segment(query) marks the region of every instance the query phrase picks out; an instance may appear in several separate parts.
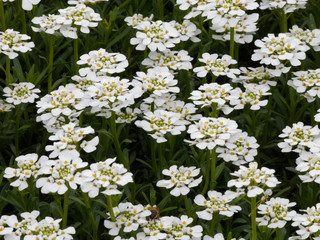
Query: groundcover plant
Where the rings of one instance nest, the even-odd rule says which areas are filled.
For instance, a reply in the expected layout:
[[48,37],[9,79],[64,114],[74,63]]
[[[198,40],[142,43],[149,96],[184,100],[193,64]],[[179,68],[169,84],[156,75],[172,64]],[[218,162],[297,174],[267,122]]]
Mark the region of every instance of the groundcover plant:
[[168,239],[193,240],[269,240],[320,239],[320,100],[320,0],[314,0],[45,0],[0,0],[0,239],[51,240],[75,239],[156,240]]

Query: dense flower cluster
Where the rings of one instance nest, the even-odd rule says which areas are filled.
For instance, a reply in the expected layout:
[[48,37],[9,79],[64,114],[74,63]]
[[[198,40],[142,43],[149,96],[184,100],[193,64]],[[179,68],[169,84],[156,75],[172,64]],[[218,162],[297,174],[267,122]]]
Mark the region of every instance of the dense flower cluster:
[[266,226],[269,228],[283,228],[287,222],[293,220],[291,219],[297,215],[296,211],[290,211],[289,208],[294,206],[297,204],[294,202],[289,202],[289,200],[284,198],[280,198],[279,197],[275,198],[272,198],[268,201],[263,204],[258,205],[258,213],[263,215],[263,217],[261,217],[257,218],[257,223],[258,221],[260,226]]
[[189,132],[191,140],[185,140],[188,144],[195,145],[201,149],[207,149],[211,150],[217,146],[225,146],[226,142],[230,138],[232,134],[238,131],[237,126],[238,126],[236,122],[232,120],[220,117],[218,118],[210,118],[202,117],[199,121],[194,124],[191,124],[188,129],[188,134]]
[[177,165],[172,165],[169,169],[165,169],[162,171],[163,175],[169,176],[172,178],[168,180],[161,180],[157,182],[157,186],[160,187],[164,187],[168,189],[174,187],[170,192],[171,195],[175,196],[186,195],[190,192],[190,188],[196,187],[200,184],[202,180],[202,176],[196,179],[194,178],[200,173],[200,169],[196,169],[196,167],[188,167],[180,166],[178,169]]
[[4,94],[2,95],[6,97],[6,102],[11,103],[15,104],[13,105],[18,105],[22,103],[33,103],[38,96],[37,93],[40,93],[40,89],[35,88],[34,89],[35,85],[29,82],[21,82],[19,83],[12,83],[11,86],[13,86],[13,90],[9,87],[5,87],[3,90]]
[[200,194],[196,196],[194,201],[198,206],[202,206],[206,208],[206,209],[202,211],[196,212],[199,218],[206,220],[211,220],[212,218],[213,213],[217,212],[221,215],[225,215],[225,216],[229,217],[233,216],[233,214],[241,210],[241,207],[237,206],[230,205],[229,203],[233,201],[234,199],[238,197],[237,193],[231,191],[227,191],[223,194],[219,192],[215,191],[208,191],[208,194],[209,200],[205,199],[204,195],[200,195]]
[[304,173],[304,175],[299,175],[299,178],[304,182],[311,182],[313,181],[317,183],[320,183],[320,156],[318,152],[313,153],[311,152],[302,151],[299,155],[299,156],[296,160],[296,170],[302,173]]
[[290,13],[298,9],[302,9],[305,8],[307,1],[308,0],[279,0],[262,0],[261,4],[260,5],[260,9],[268,9],[272,10],[277,9],[283,9],[284,13]]
[[75,234],[75,230],[74,227],[69,227],[65,229],[60,229],[59,223],[62,219],[55,220],[50,217],[46,217],[39,221],[37,219],[40,213],[39,211],[34,211],[30,212],[24,212],[19,215],[23,218],[19,221],[16,215],[11,215],[9,216],[5,215],[1,216],[0,221],[0,235],[4,235],[4,239],[45,239],[60,239],[62,240],[73,239],[72,234]]
[[239,189],[244,187],[246,191],[246,194],[249,198],[256,197],[264,192],[266,187],[272,188],[280,183],[274,175],[275,170],[264,167],[258,170],[258,166],[257,162],[250,162],[248,168],[240,165],[240,169],[230,174],[238,178],[233,179],[228,182],[228,187],[234,186]]
[[0,53],[2,53],[6,55],[11,59],[13,59],[17,57],[19,52],[25,53],[26,52],[31,51],[34,46],[35,46],[33,42],[26,41],[32,38],[25,34],[20,34],[19,32],[15,31],[12,29],[7,29],[6,31],[2,32],[0,32]]

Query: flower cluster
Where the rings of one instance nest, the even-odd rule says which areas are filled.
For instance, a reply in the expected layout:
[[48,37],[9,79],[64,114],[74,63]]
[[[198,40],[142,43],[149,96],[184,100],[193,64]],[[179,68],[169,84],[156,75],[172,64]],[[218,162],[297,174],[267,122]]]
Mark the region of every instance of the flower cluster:
[[175,196],[186,195],[189,193],[191,187],[192,188],[197,186],[201,183],[202,179],[202,176],[196,179],[194,178],[200,173],[200,169],[196,169],[196,167],[187,167],[181,166],[178,168],[175,164],[168,169],[165,169],[162,171],[163,175],[169,176],[172,178],[168,180],[161,180],[157,182],[157,186],[160,187],[164,187],[168,189],[174,187],[170,192],[171,195]]
[[237,127],[237,123],[233,120],[227,119],[222,117],[216,118],[210,118],[202,117],[199,121],[194,124],[191,124],[188,129],[188,133],[190,134],[190,138],[195,140],[184,140],[188,143],[192,145],[196,145],[198,148],[203,149],[207,148],[207,149],[211,150],[217,146],[224,146],[226,142],[231,136],[234,133],[238,131]]
[[314,236],[316,237],[312,239],[318,239],[318,235],[320,230],[319,222],[320,212],[320,203],[319,203],[315,206],[309,207],[305,210],[300,210],[306,213],[302,214],[296,214],[292,219],[293,221],[292,226],[296,226],[300,228],[295,232],[299,235],[297,236],[288,238],[290,239],[288,240],[303,239],[307,239],[310,237]]
[[11,59],[13,59],[17,57],[19,52],[25,53],[26,52],[31,51],[34,46],[35,46],[33,42],[28,42],[26,41],[32,38],[25,34],[20,34],[19,32],[15,31],[12,29],[8,29],[4,32],[0,32],[0,53],[2,53],[6,55]]
[[61,157],[57,160],[48,160],[42,163],[40,171],[41,171],[41,175],[46,175],[48,176],[43,176],[38,179],[36,183],[36,187],[41,189],[41,193],[47,194],[50,193],[57,193],[61,195],[65,194],[69,188],[73,189],[77,189],[77,183],[79,183],[77,171],[87,166],[88,164],[87,162],[83,162],[80,158],[66,155]]
[[100,2],[106,2],[110,0],[68,0],[68,4],[70,5],[85,4],[94,4]]
[[270,86],[274,86],[277,84],[276,81],[272,81],[272,79],[277,75],[272,74],[273,70],[271,69],[266,68],[263,66],[262,66],[255,68],[251,67],[245,68],[247,67],[240,67],[241,74],[240,74],[238,78],[236,78],[232,79],[232,82],[245,84],[249,84],[251,83],[264,85],[266,84]]
[[109,235],[113,236],[117,236],[119,233],[121,229],[126,233],[130,232],[135,231],[137,230],[139,226],[146,224],[147,224],[147,217],[151,215],[151,212],[142,205],[141,204],[137,205],[133,205],[133,204],[129,202],[124,202],[126,203],[121,203],[116,207],[113,208],[113,212],[116,219],[116,221],[115,222],[107,220],[104,221],[104,226],[109,229]]
[[35,27],[33,29],[37,32],[45,32],[49,34],[61,34],[66,37],[74,39],[78,39],[78,30],[83,33],[88,34],[90,31],[89,27],[95,27],[99,24],[97,22],[103,20],[98,13],[95,13],[93,9],[89,7],[84,4],[78,4],[75,6],[68,7],[64,9],[59,9],[59,14],[39,17],[35,17],[32,22],[41,26],[39,28]]
[[88,169],[81,172],[81,190],[84,192],[88,192],[89,197],[93,198],[99,195],[100,188],[104,188],[103,194],[110,195],[114,195],[122,193],[116,188],[119,186],[123,186],[130,182],[133,182],[132,173],[127,172],[127,169],[121,164],[115,163],[116,158],[109,158],[102,162],[94,163],[90,165],[90,170]]
[[86,77],[89,80],[95,80],[99,76],[105,76],[106,74],[110,74],[123,72],[128,65],[128,61],[124,55],[119,53],[109,53],[104,49],[97,50],[91,51],[87,54],[82,55],[77,63],[79,65],[88,65],[88,67],[80,68],[79,73],[82,77]]
[[[27,11],[28,11],[32,10],[33,6],[34,5],[35,5],[39,4],[41,0],[22,0],[22,9],[23,9]],[[12,2],[15,0],[2,0],[4,2],[8,2],[6,1]]]
[[302,151],[299,155],[299,156],[296,160],[296,170],[302,173],[304,173],[304,175],[299,175],[299,178],[304,182],[311,182],[313,181],[320,184],[320,154],[317,152],[314,153],[310,152]]
[[8,103],[1,99],[0,100],[0,113],[6,112],[10,112],[13,107],[14,109],[14,105]]
[[60,229],[59,223],[62,219],[55,220],[50,217],[46,217],[39,222],[37,219],[40,213],[39,211],[33,211],[31,212],[24,212],[19,215],[23,218],[19,221],[16,215],[12,215],[8,216],[7,215],[1,216],[0,221],[0,235],[4,235],[4,239],[73,239],[72,234],[75,234],[75,230],[74,227],[69,227],[65,229]]
[[283,10],[285,14],[293,12],[298,9],[302,9],[305,8],[307,1],[308,0],[289,0],[291,1],[283,0],[262,0],[261,4],[260,5],[260,9],[268,9],[272,10],[277,9],[283,9]]
[[91,152],[95,150],[95,147],[98,143],[98,137],[96,137],[92,140],[90,142],[82,141],[86,135],[94,133],[94,129],[91,127],[81,128],[76,126],[76,124],[71,122],[72,123],[67,124],[63,126],[53,135],[49,137],[49,140],[54,141],[53,145],[46,145],[46,151],[52,151],[48,157],[53,158],[60,156],[71,155],[75,157],[79,157],[79,153],[77,148],[80,143],[80,149],[82,149],[86,152]]
[[144,120],[136,120],[135,125],[139,127],[144,129],[146,131],[151,133],[151,138],[152,136],[155,140],[156,138],[157,143],[165,142],[167,141],[164,136],[166,133],[170,133],[173,135],[178,135],[187,128],[184,126],[189,122],[181,120],[180,119],[180,115],[181,114],[158,109],[160,110],[156,110],[153,112],[145,112],[144,115]]
[[231,191],[227,191],[223,194],[219,192],[215,191],[208,191],[208,195],[209,199],[207,200],[204,196],[200,194],[196,196],[194,201],[198,206],[202,206],[206,208],[206,209],[202,211],[196,212],[199,218],[206,220],[212,220],[212,218],[213,214],[218,212],[221,216],[222,215],[229,217],[233,216],[233,214],[241,210],[241,206],[233,206],[228,203],[232,202],[235,198],[239,197],[237,193]]
[[258,170],[258,166],[257,162],[250,162],[248,168],[241,165],[239,171],[236,171],[230,175],[238,177],[229,181],[227,185],[230,187],[234,186],[239,189],[245,187],[247,193],[246,193],[249,198],[256,197],[261,194],[265,191],[265,187],[273,188],[280,183],[274,175],[275,170],[264,167]]
[[278,143],[278,147],[281,148],[282,153],[283,152],[288,152],[292,151],[294,152],[298,152],[298,153],[304,150],[311,149],[309,150],[314,151],[318,150],[317,146],[319,142],[320,138],[320,131],[318,127],[318,126],[313,127],[311,126],[306,126],[301,122],[299,122],[294,124],[293,125],[292,127],[286,126],[285,130],[283,128],[283,133],[279,135],[279,137],[284,138],[284,142],[282,142]]
[[211,83],[209,84],[205,84],[200,86],[198,90],[195,90],[191,92],[191,97],[188,98],[194,101],[192,102],[196,105],[200,105],[203,109],[203,107],[213,107],[215,103],[217,105],[215,106],[218,110],[222,110],[224,114],[228,114],[233,111],[233,108],[226,103],[229,103],[233,98],[234,100],[240,95],[241,91],[239,88],[234,89],[231,85],[227,83],[221,85],[217,83]]
[[12,83],[11,86],[13,86],[13,90],[9,87],[5,87],[3,90],[4,94],[2,95],[6,97],[6,102],[11,103],[15,104],[13,105],[18,105],[22,103],[33,103],[38,96],[37,93],[40,93],[40,89],[35,88],[34,89],[35,85],[29,82],[21,82],[19,83]]
[[28,186],[28,179],[34,180],[32,178],[37,179],[38,175],[42,174],[41,167],[48,161],[48,157],[44,156],[42,156],[39,158],[37,154],[33,153],[33,154],[22,155],[16,158],[15,160],[17,163],[17,167],[19,168],[15,168],[7,167],[4,172],[4,177],[7,178],[17,178],[16,180],[10,183],[10,185],[14,187],[18,187],[19,191],[21,191],[27,188]]
[[193,58],[189,56],[187,51],[183,50],[179,51],[174,51],[166,50],[160,53],[156,52],[151,52],[149,53],[148,58],[144,59],[141,64],[142,64],[149,67],[166,67],[173,71],[180,70],[185,69],[183,70],[188,70],[192,69],[192,65],[191,62]]
[[296,38],[300,40],[301,42],[306,44],[307,45],[312,47],[315,51],[319,51],[320,49],[320,31],[319,29],[315,29],[311,30],[307,29],[304,30],[300,28],[296,25],[294,25],[289,31],[288,35]]
[[258,205],[258,213],[264,216],[256,219],[260,226],[266,226],[269,228],[283,228],[287,222],[293,220],[291,219],[297,215],[296,211],[290,211],[289,208],[296,205],[296,203],[294,202],[289,202],[289,200],[284,198],[278,198],[280,197],[275,198],[272,198],[268,201],[263,204]]
[[198,67],[194,68],[194,72],[196,72],[198,77],[204,77],[206,76],[208,72],[210,72],[217,77],[218,76],[226,76],[230,78],[236,78],[236,74],[240,74],[240,73],[239,69],[237,69],[229,68],[230,65],[238,63],[237,62],[237,61],[233,59],[228,55],[223,55],[222,58],[218,58],[218,54],[213,54],[206,53],[202,54],[202,58],[199,59],[199,61],[205,63],[205,66]]
[[284,33],[280,33],[277,37],[273,34],[269,34],[261,40],[256,40],[255,45],[261,49],[255,49],[252,58],[253,61],[258,61],[262,64],[277,66],[289,60],[292,66],[298,66],[301,64],[300,60],[305,60],[306,56],[305,52],[309,49],[305,44],[301,44],[300,40],[294,37],[291,37]]
[[259,146],[255,137],[251,137],[245,132],[240,131],[232,135],[226,142],[225,147],[218,147],[216,150],[217,153],[221,153],[217,156],[227,162],[231,161],[233,164],[237,165],[241,165],[254,160],[254,158],[257,154],[257,149]]
[[287,84],[292,87],[299,93],[300,93],[306,98],[308,102],[312,102],[315,101],[316,97],[320,98],[320,69],[314,69],[316,70],[311,70],[294,72],[292,73],[296,76],[290,80],[289,80]]

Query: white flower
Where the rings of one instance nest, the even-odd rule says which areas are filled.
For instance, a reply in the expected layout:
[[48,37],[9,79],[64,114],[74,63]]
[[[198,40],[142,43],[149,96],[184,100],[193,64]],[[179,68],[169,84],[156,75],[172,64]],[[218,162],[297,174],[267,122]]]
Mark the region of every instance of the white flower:
[[166,50],[160,53],[156,52],[150,52],[148,56],[149,58],[143,59],[142,64],[147,66],[150,67],[166,67],[173,71],[178,70],[185,69],[183,70],[188,70],[192,69],[192,65],[191,62],[193,58],[189,56],[187,51],[183,50],[179,51],[174,51]]
[[245,164],[245,163],[253,161],[255,156],[257,155],[257,149],[259,145],[254,137],[250,137],[246,132],[238,132],[232,135],[231,135],[230,139],[226,141],[225,147],[218,147],[216,150],[217,153],[221,153],[217,156],[228,162],[231,161],[233,164],[238,165]]
[[95,13],[93,9],[83,4],[79,4],[75,6],[63,9],[59,9],[60,14],[56,20],[57,23],[62,25],[60,29],[61,34],[66,37],[71,37],[69,38],[78,39],[77,32],[78,27],[82,33],[88,34],[90,31],[89,27],[95,27],[98,25],[97,21],[101,21],[102,19],[98,13]]
[[243,109],[244,105],[248,104],[251,105],[250,108],[252,110],[259,110],[262,106],[266,106],[268,102],[268,100],[267,99],[263,100],[263,96],[271,95],[271,93],[267,91],[271,90],[270,89],[269,85],[249,84],[244,84],[245,90],[244,92],[240,91],[234,92],[239,95],[237,96],[233,96],[233,97],[230,101],[230,105],[233,105],[234,110],[235,109]]
[[157,143],[165,142],[167,141],[164,137],[165,133],[170,133],[173,135],[178,135],[187,128],[185,126],[187,121],[181,121],[180,118],[180,114],[178,113],[171,112],[162,110],[158,109],[160,110],[156,110],[153,112],[145,112],[144,115],[144,119],[146,120],[140,120],[135,122],[135,125],[141,128],[150,133],[153,138],[156,139]]
[[318,203],[317,202],[316,206],[309,207],[305,210],[300,210],[306,213],[302,214],[297,214],[292,218],[293,224],[292,222],[292,226],[298,226],[299,228],[300,229],[295,232],[300,236],[291,238],[289,239],[306,239],[308,238],[317,239],[319,238],[311,238],[314,236],[319,236],[316,234],[320,229],[320,227],[318,223],[318,220],[320,216],[320,204]]
[[234,186],[237,188],[241,188],[245,187],[247,191],[247,195],[249,198],[256,197],[264,192],[266,187],[272,188],[280,183],[274,175],[275,170],[264,167],[258,170],[258,166],[257,162],[249,162],[249,168],[240,165],[240,170],[230,174],[237,177],[236,179],[233,179],[228,182],[228,187]]
[[238,126],[236,122],[232,120],[221,117],[217,118],[210,118],[202,117],[199,121],[194,124],[190,125],[188,129],[188,133],[190,134],[190,138],[195,140],[188,141],[190,140],[184,140],[192,145],[196,145],[198,148],[203,149],[207,148],[207,149],[211,150],[217,146],[224,146],[226,142],[231,136],[234,133],[238,131],[237,126]]
[[296,205],[296,203],[294,202],[289,202],[289,200],[284,198],[280,198],[278,197],[276,198],[272,198],[268,201],[263,204],[258,205],[258,213],[263,215],[263,216],[256,219],[256,220],[259,224],[259,226],[266,226],[269,228],[283,228],[287,222],[287,221],[291,221],[293,217],[297,215],[296,211],[289,211],[289,208]]
[[134,28],[140,28],[138,27],[141,22],[150,22],[152,20],[153,16],[153,14],[149,17],[143,17],[143,15],[141,14],[134,14],[133,16],[129,16],[124,19],[124,20],[127,24],[128,26],[132,26]]
[[250,67],[246,68],[244,67],[240,67],[241,75],[237,78],[232,79],[232,82],[245,84],[244,83],[248,84],[252,83],[264,85],[265,84],[271,86],[276,86],[277,82],[272,80],[275,76],[270,73],[274,70],[270,69],[263,67],[265,66],[261,66],[256,68]]
[[294,123],[292,127],[286,126],[285,130],[283,128],[283,133],[279,135],[279,137],[284,138],[284,142],[282,142],[278,143],[278,147],[281,148],[282,153],[283,152],[288,152],[292,151],[294,152],[298,152],[298,153],[307,148],[309,148],[312,150],[317,150],[318,149],[317,145],[319,144],[319,137],[320,131],[318,127],[318,126],[313,127],[311,126],[306,126],[301,122],[297,122],[299,123]]
[[110,0],[68,0],[68,4],[71,5],[83,4],[87,4],[91,3],[89,4],[94,4],[100,2],[106,2]]
[[44,32],[48,34],[61,35],[59,31],[62,25],[57,22],[58,15],[51,14],[47,15],[49,16],[43,15],[40,17],[35,17],[32,19],[32,23],[34,24],[41,25],[38,27],[33,27],[32,25],[32,30],[35,32]]
[[236,99],[240,96],[241,90],[238,88],[234,89],[230,84],[223,84],[221,85],[217,83],[212,83],[208,84],[200,85],[199,90],[195,90],[191,92],[191,97],[188,98],[192,100],[194,100],[193,101],[195,105],[199,105],[203,108],[204,107],[213,107],[215,103],[218,110],[222,110],[224,114],[228,114],[233,111],[233,108],[227,103],[229,103],[231,99]]
[[128,61],[124,55],[119,53],[109,53],[105,51],[107,50],[100,48],[102,49],[91,51],[87,54],[82,55],[77,63],[79,65],[88,65],[88,67],[80,68],[79,73],[82,77],[86,76],[88,80],[95,80],[99,76],[110,74],[123,72],[128,65]]
[[237,62],[237,61],[233,59],[228,55],[223,55],[222,58],[218,58],[218,54],[213,54],[206,53],[202,54],[202,58],[199,59],[199,61],[205,63],[205,66],[198,67],[194,68],[194,72],[196,72],[198,77],[205,77],[209,71],[214,75],[216,76],[225,75],[230,78],[234,78],[237,76],[234,74],[240,74],[240,70],[239,69],[235,69],[229,68],[230,65],[238,63]]
[[3,90],[4,93],[3,96],[7,97],[6,100],[9,103],[13,103],[14,105],[18,105],[22,103],[33,103],[38,96],[37,93],[40,93],[40,89],[35,88],[34,89],[35,85],[29,82],[21,82],[19,83],[15,83],[9,84],[14,88],[5,87]]
[[[207,235],[204,236],[203,240],[225,240],[224,236],[222,235],[224,234],[218,233],[216,234],[212,237]],[[237,240],[236,238],[232,238],[231,240]],[[241,239],[237,239],[240,240],[244,240],[244,238],[239,238]]]
[[151,51],[157,51],[155,50],[163,51],[170,48],[174,47],[178,43],[180,42],[179,33],[169,22],[155,21],[157,22],[149,21],[141,21],[138,25],[134,27],[140,30],[136,33],[136,37],[131,39],[130,42],[133,45],[137,45],[136,50],[145,50],[147,46]]
[[137,86],[141,86],[142,90],[144,91],[148,91],[156,95],[161,96],[162,94],[169,93],[177,93],[181,90],[176,86],[178,82],[179,81],[175,80],[173,75],[169,70],[167,67],[156,67],[154,68],[148,69],[147,73],[141,72],[136,72],[137,76],[135,77],[134,78],[133,83]]
[[272,10],[277,9],[283,9],[285,14],[293,12],[298,9],[304,9],[307,2],[307,0],[262,0],[261,4],[260,5],[260,9],[268,9]]
[[22,34],[12,29],[8,29],[4,31],[6,32],[0,32],[0,53],[2,53],[6,55],[11,59],[17,58],[18,54],[17,52],[21,52],[24,53],[28,51],[31,51],[34,46],[35,46],[33,42],[27,42],[26,40],[32,39],[28,35]]
[[[54,141],[53,145],[46,145],[46,151],[52,151],[49,157],[54,158],[60,155],[66,154],[68,155],[70,154],[77,157],[80,155],[76,149],[78,143],[82,142],[82,139],[88,134],[94,133],[94,128],[90,127],[83,128],[77,127],[75,123],[70,123],[65,125],[53,135],[49,137],[49,140]],[[95,147],[98,143],[98,139],[96,138],[90,142],[90,143],[86,141],[80,146],[84,146],[83,150],[86,151],[92,152]],[[88,148],[88,144],[90,145]]]
[[231,191],[227,191],[223,194],[219,192],[215,191],[208,191],[208,194],[209,200],[205,199],[204,195],[200,195],[200,194],[195,197],[194,201],[198,206],[202,206],[205,207],[205,210],[197,212],[196,212],[199,218],[206,220],[210,220],[212,219],[212,215],[217,212],[221,215],[223,215],[229,217],[233,216],[233,214],[241,210],[241,207],[237,206],[233,206],[229,204],[229,203],[239,196],[236,193]]
[[290,86],[294,88],[297,92],[302,94],[307,100],[308,102],[312,102],[315,101],[316,97],[320,98],[320,69],[314,69],[316,70],[312,70],[293,72],[293,74],[297,77],[294,77],[286,83]]
[[120,230],[123,229],[123,232],[127,233],[130,232],[135,231],[140,227],[145,224],[147,224],[147,218],[152,213],[148,210],[142,205],[141,204],[135,205],[129,202],[125,202],[127,203],[121,203],[116,207],[113,208],[113,212],[116,219],[116,221],[114,222],[107,220],[104,221],[104,226],[109,229],[109,235],[114,236],[118,235]]
[[10,112],[13,107],[14,109],[14,105],[7,103],[1,99],[0,100],[0,113],[6,112]]
[[302,173],[304,173],[304,175],[299,175],[299,178],[304,182],[311,182],[313,181],[317,183],[320,183],[320,154],[317,152],[315,153],[303,151],[299,154],[299,158],[296,159],[296,170]]
[[320,31],[319,29],[315,29],[311,30],[307,29],[304,30],[300,28],[296,25],[294,25],[289,31],[288,35],[294,37],[298,39],[303,43],[312,47],[315,51],[319,51],[320,49]]
[[180,36],[178,38],[182,41],[186,41],[190,39],[193,42],[198,42],[201,40],[195,36],[201,33],[201,30],[197,28],[195,24],[188,20],[184,20],[182,24],[179,23],[175,21],[171,21],[170,23],[180,34]]
[[61,195],[67,191],[69,187],[74,190],[78,188],[77,187],[76,172],[80,169],[85,167],[89,164],[87,162],[83,162],[81,158],[70,156],[65,155],[59,158],[59,160],[48,160],[42,165],[40,170],[42,174],[48,175],[49,176],[42,177],[37,180],[36,185],[37,188],[41,188],[41,192],[45,194],[52,193],[56,192]]
[[14,178],[19,177],[14,182],[10,183],[11,186],[18,187],[19,191],[23,191],[21,190],[28,188],[28,182],[26,181],[32,177],[35,179],[40,175],[43,174],[40,169],[41,169],[42,165],[46,163],[48,161],[48,157],[44,156],[42,156],[39,158],[37,154],[33,153],[33,154],[22,155],[16,158],[15,160],[17,163],[18,168],[15,168],[7,167],[4,172],[4,177],[7,178]]
[[112,195],[121,194],[121,192],[117,189],[118,185],[123,186],[130,182],[133,182],[132,173],[127,172],[127,168],[124,168],[123,164],[113,163],[117,158],[109,158],[102,162],[94,163],[90,165],[90,171],[89,169],[82,171],[81,176],[77,179],[79,184],[81,185],[81,190],[84,192],[88,192],[89,197],[92,198],[98,196],[100,188],[106,189],[101,193],[108,195]]
[[137,115],[141,113],[141,110],[137,108],[132,109],[132,108],[127,107],[123,113],[123,111],[119,111],[115,113],[117,118],[116,121],[116,123],[130,123],[136,120],[138,116]]
[[305,52],[310,48],[303,44],[302,45],[300,40],[294,37],[291,37],[284,33],[280,33],[277,37],[273,34],[269,34],[261,40],[256,40],[255,45],[261,49],[254,50],[254,54],[252,56],[252,61],[260,61],[261,64],[276,66],[289,60],[292,66],[298,66],[301,64],[300,60],[305,60],[306,56]]
[[170,194],[177,197],[181,195],[187,195],[192,187],[196,187],[200,184],[202,180],[202,176],[197,179],[194,178],[200,173],[200,169],[196,169],[196,167],[187,167],[181,166],[178,168],[175,164],[168,169],[164,169],[162,172],[163,175],[169,176],[172,178],[168,180],[161,180],[157,182],[157,186],[160,187],[164,187],[168,189],[174,187],[170,192]]

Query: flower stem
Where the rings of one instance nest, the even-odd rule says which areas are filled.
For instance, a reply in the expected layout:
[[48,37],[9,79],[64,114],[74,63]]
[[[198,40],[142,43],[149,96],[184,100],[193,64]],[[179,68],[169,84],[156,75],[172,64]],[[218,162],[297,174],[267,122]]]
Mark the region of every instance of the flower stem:
[[184,200],[185,208],[187,212],[187,215],[191,214],[190,213],[190,208],[188,200],[187,195],[183,195]]
[[6,60],[6,73],[7,85],[8,87],[11,83],[11,74],[10,76],[11,61],[10,59],[7,55]]
[[62,223],[63,229],[65,229],[67,225],[68,211],[68,196],[69,190],[67,190],[64,195],[63,211],[63,216]]
[[207,155],[206,158],[206,166],[205,170],[206,168],[205,177],[205,184],[201,193],[202,195],[206,194],[207,190],[209,186],[210,176],[210,163],[211,165],[210,156],[210,151],[207,151],[206,154]]
[[216,180],[215,176],[216,164],[216,148],[215,148],[211,150],[211,169],[210,186],[210,190],[214,190],[215,187],[217,183]]
[[230,55],[233,60],[234,58],[234,28],[230,28]]
[[276,240],[281,240],[280,228],[276,228]]
[[3,1],[1,0],[0,3],[0,15],[2,28],[1,28],[3,32],[6,30],[5,21],[5,16],[4,12]]
[[157,6],[158,4],[157,8],[158,6],[159,15],[159,19],[163,21],[164,19],[164,13],[163,9],[164,11],[163,0],[157,0]]
[[252,232],[252,236],[251,240],[257,240],[257,234],[256,217],[256,197],[252,197],[254,198],[251,198],[251,220]]
[[212,236],[214,235],[215,231],[214,232],[216,224],[219,216],[219,212],[214,212],[212,218],[211,222],[210,223],[209,235]]
[[112,201],[111,196],[107,195],[106,196],[108,208],[109,214],[110,212],[111,221],[115,221],[116,220],[113,210]]
[[49,67],[48,74],[49,72],[48,81],[48,92],[49,94],[52,90],[52,83],[53,67],[54,50],[54,43],[55,41],[54,36],[49,36]]
[[279,15],[280,21],[280,30],[283,34],[284,33],[288,32],[287,25],[287,18],[286,13],[285,15],[283,8],[280,12],[280,17]]
[[19,153],[19,131],[20,121],[23,111],[22,106],[21,108],[21,104],[17,106],[16,111],[17,109],[16,116],[16,121],[15,138],[15,148],[16,154],[18,157]]
[[117,156],[119,160],[125,167],[129,172],[130,168],[129,163],[127,162],[123,153],[121,149],[121,148],[118,137],[116,126],[116,119],[115,114],[112,110],[112,114],[110,120],[110,125],[111,131],[113,138],[112,137],[117,154]]
[[79,65],[78,67],[77,63],[79,56],[78,52],[79,46],[79,39],[77,38],[78,39],[74,39],[74,74],[77,75],[79,70]]
[[22,7],[22,0],[18,1],[19,4],[21,9],[21,13],[22,27],[22,32],[23,34],[27,34],[27,30],[26,21],[25,11]]
[[85,202],[85,204],[88,210],[90,219],[91,221],[93,232],[93,238],[91,239],[96,240],[97,240],[97,232],[98,228],[94,218],[90,203],[89,199],[87,194],[82,192],[83,197]]
[[310,107],[310,115],[311,125],[313,128],[316,124],[314,116],[315,116],[315,102],[313,102],[315,101],[311,102]]

